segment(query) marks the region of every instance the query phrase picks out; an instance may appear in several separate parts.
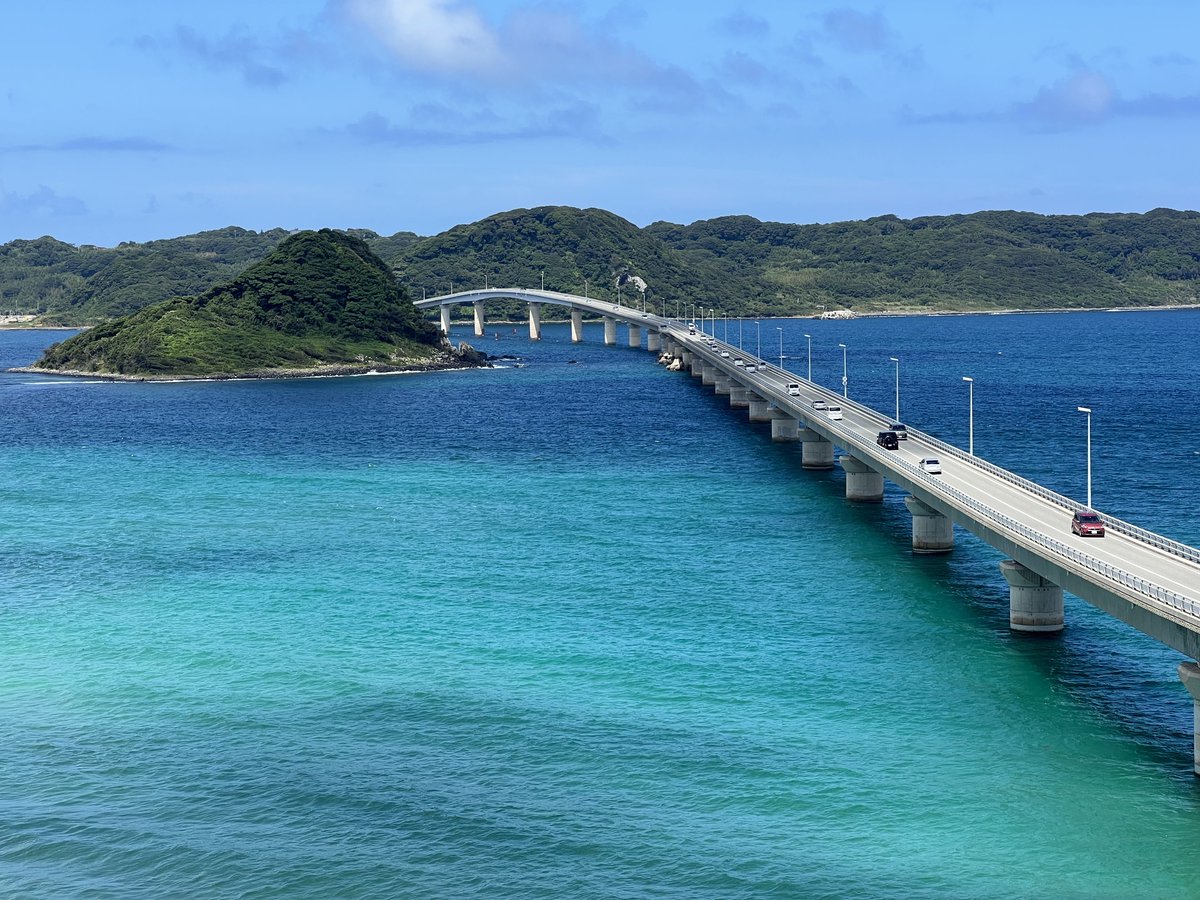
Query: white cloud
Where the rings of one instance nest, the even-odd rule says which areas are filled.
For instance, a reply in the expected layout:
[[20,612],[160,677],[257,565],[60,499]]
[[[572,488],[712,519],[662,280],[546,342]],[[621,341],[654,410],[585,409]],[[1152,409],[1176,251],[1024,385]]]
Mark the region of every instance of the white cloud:
[[481,74],[498,71],[504,67],[505,55],[497,32],[473,6],[456,0],[346,0],[345,7],[354,19],[371,30],[375,37],[389,47],[405,66],[451,74]]

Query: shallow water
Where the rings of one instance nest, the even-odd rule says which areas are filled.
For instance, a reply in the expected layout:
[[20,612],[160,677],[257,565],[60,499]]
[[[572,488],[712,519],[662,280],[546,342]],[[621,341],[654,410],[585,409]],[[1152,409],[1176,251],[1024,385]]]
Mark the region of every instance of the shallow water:
[[[644,351],[603,347],[597,325],[578,346],[555,324],[538,345],[506,333],[483,349],[523,355],[524,368],[368,378],[189,384],[101,384],[0,374],[4,479],[0,484],[0,746],[0,893],[15,896],[542,896],[1193,897],[1200,882],[1200,791],[1191,773],[1192,703],[1175,676],[1178,655],[1068,595],[1066,632],[1035,640],[1007,630],[1007,592],[994,551],[962,532],[950,557],[913,558],[902,495],[890,486],[882,506],[846,504],[840,473],[803,472],[798,447],[780,445],[689,377],[662,371]],[[846,342],[851,397],[888,411],[899,357],[903,419],[950,442],[967,443],[966,374],[975,378],[975,452],[1073,497],[1084,496],[1084,423],[1075,406],[1092,406],[1095,506],[1194,545],[1200,543],[1200,457],[1189,438],[1200,395],[1195,347],[1200,312],[1170,312],[762,322],[763,351],[773,356],[781,328],[788,367],[804,372],[809,332],[816,380],[838,384]],[[0,332],[0,366],[28,362],[61,333]]]

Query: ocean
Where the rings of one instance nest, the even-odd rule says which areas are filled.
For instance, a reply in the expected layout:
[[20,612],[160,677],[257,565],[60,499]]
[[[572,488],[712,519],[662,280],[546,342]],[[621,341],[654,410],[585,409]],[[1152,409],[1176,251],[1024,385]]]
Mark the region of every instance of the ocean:
[[[598,323],[574,346],[567,325],[548,324],[538,344],[506,325],[454,336],[511,359],[490,370],[344,378],[191,383],[105,383],[0,373],[0,748],[0,897],[747,897],[1182,898],[1200,895],[1200,781],[1192,773],[1192,702],[1175,675],[1181,656],[1067,594],[1065,632],[1052,638],[1011,633],[999,554],[961,530],[949,556],[914,557],[903,494],[889,483],[883,504],[848,504],[841,473],[802,470],[799,445],[772,444],[769,431],[685,374],[664,371],[645,350],[604,346]],[[1092,407],[1093,503],[1101,511],[1200,545],[1199,310],[716,322],[717,334],[804,374],[810,333],[814,381],[840,388],[844,342],[850,397],[890,412],[898,357],[902,420],[963,447],[968,439],[967,375],[974,378],[975,453],[1079,500],[1086,494],[1085,419],[1076,406]],[[0,330],[0,367],[29,363],[62,332]]]

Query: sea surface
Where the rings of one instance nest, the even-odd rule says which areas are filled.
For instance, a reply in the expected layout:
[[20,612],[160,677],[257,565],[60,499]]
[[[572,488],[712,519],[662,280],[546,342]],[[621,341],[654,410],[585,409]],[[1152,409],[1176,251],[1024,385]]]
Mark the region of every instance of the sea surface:
[[[0,373],[0,897],[292,898],[523,897],[1186,898],[1200,896],[1200,780],[1192,775],[1193,703],[1177,679],[1178,654],[1067,595],[1067,630],[1052,639],[1010,633],[1000,555],[961,530],[950,556],[914,558],[902,494],[890,484],[882,505],[847,504],[841,472],[804,472],[798,446],[781,445],[689,375],[664,371],[645,350],[603,346],[599,324],[572,346],[566,325],[548,325],[539,344],[503,324],[474,344],[520,358],[495,369],[396,376],[211,383],[105,383]],[[1200,544],[1200,311],[716,322],[717,332],[805,374],[810,333],[814,381],[840,387],[844,342],[850,397],[892,411],[899,358],[901,419],[956,444],[968,442],[968,384],[973,376],[976,453],[1074,498],[1086,496],[1085,406],[1091,407],[1095,507],[1191,544]],[[0,367],[29,363],[62,332],[0,331]]]

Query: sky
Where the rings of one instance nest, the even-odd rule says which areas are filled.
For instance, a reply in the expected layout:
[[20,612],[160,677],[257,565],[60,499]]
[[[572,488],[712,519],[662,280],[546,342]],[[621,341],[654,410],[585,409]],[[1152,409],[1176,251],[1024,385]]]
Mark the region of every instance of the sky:
[[801,223],[1013,209],[1054,214],[1200,208],[1200,4],[1192,0],[927,0],[743,2],[732,0],[550,0],[174,0],[8,0],[0,35],[0,242],[48,234],[71,243],[110,246],[235,225],[251,229],[337,227],[430,235],[504,210],[549,205],[605,208],[639,225],[747,214],[765,220]]

